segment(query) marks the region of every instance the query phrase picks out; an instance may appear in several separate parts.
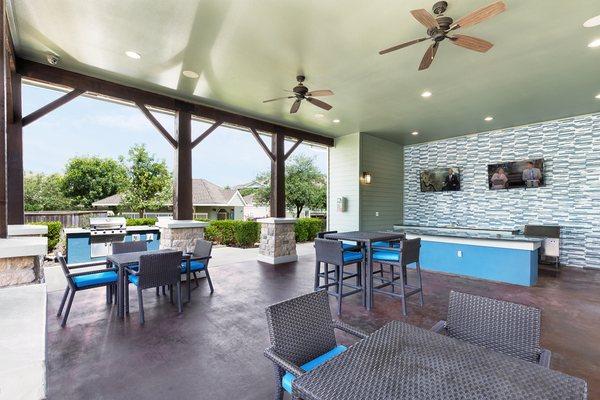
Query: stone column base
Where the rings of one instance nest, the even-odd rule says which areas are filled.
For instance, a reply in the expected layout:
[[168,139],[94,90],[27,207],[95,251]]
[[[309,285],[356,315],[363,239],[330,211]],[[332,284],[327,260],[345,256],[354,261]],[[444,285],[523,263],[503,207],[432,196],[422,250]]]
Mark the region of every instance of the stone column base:
[[257,220],[261,225],[260,243],[258,260],[273,265],[285,263],[294,262],[298,260],[296,249],[295,235],[294,228],[296,219],[292,218],[265,218]]
[[183,252],[192,252],[197,241],[204,239],[204,229],[209,223],[190,220],[189,221],[167,219],[165,220],[159,220],[156,224],[160,229],[161,236],[160,241],[160,249],[173,249],[180,250]]
[[0,239],[0,287],[10,286],[34,283],[39,283],[43,273],[40,271],[41,259],[47,252],[47,238],[43,237],[12,237],[5,239]]

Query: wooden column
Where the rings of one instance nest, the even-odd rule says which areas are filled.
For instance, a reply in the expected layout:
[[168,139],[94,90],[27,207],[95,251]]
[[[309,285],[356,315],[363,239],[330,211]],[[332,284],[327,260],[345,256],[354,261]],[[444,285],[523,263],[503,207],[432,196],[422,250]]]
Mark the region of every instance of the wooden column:
[[271,141],[271,153],[275,156],[271,163],[271,186],[270,209],[270,213],[271,217],[285,217],[286,213],[285,206],[285,151],[284,142],[285,136],[282,134],[272,134]]
[[8,69],[6,51],[6,29],[5,6],[5,0],[0,0],[0,91],[0,238],[7,238],[7,204],[6,200],[7,188],[6,159],[6,151],[7,127],[6,114],[7,71]]
[[177,111],[175,118],[175,134],[178,145],[175,151],[174,178],[173,215],[175,220],[193,220],[192,187],[192,167],[191,124],[191,113],[187,111]]
[[8,112],[7,137],[7,224],[24,224],[24,184],[23,159],[22,120],[21,79],[20,75],[14,73],[11,77],[10,81],[11,87],[11,101],[7,108]]

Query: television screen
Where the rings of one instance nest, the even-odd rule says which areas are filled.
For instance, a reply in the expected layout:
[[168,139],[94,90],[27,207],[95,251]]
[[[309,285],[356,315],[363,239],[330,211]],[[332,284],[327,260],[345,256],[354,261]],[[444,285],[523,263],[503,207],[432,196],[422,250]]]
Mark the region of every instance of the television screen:
[[457,191],[460,191],[460,171],[458,167],[449,167],[445,168],[440,168],[420,171],[420,186],[422,192]]
[[544,174],[543,159],[528,160],[513,162],[507,162],[488,165],[488,181],[490,190],[498,190],[516,188],[535,188],[545,185]]

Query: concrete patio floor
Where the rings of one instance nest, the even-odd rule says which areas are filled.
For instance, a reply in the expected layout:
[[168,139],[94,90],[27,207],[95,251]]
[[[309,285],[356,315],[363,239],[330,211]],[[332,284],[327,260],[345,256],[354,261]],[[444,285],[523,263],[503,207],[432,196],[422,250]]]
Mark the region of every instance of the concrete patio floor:
[[[55,313],[60,301],[61,292],[49,292],[47,329],[48,399],[161,399],[166,398],[193,399],[264,399],[273,398],[273,367],[261,354],[268,343],[264,311],[265,306],[312,290],[314,257],[307,253],[296,263],[272,266],[252,260],[223,265],[212,270],[215,293],[210,295],[205,281],[192,293],[192,303],[185,306],[180,316],[164,296],[157,297],[151,289],[145,295],[146,325],[138,325],[137,303],[133,300],[131,314],[123,321],[116,318],[116,309],[105,304],[103,290],[93,290],[77,294],[67,328],[61,329]],[[600,271],[567,268],[557,277],[542,273],[539,283],[533,288],[476,280],[430,272],[424,272],[425,307],[420,308],[416,299],[409,300],[409,317],[402,317],[399,300],[380,295],[375,296],[375,308],[370,312],[362,309],[358,295],[345,298],[342,320],[370,332],[375,330],[391,320],[402,320],[428,329],[446,315],[448,296],[451,289],[532,305],[543,309],[542,326],[542,345],[553,351],[552,368],[586,379],[589,385],[590,399],[600,398],[600,328]],[[352,343],[348,336],[339,336],[341,343]]]

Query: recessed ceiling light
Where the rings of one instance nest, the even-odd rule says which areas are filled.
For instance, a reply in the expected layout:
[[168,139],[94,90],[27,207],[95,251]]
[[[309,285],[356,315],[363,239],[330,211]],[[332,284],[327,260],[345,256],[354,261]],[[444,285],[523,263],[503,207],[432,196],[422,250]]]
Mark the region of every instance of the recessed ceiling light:
[[483,119],[487,122],[488,122],[492,121],[494,118],[495,117],[489,116],[488,116]]
[[314,115],[316,118],[320,118],[324,117],[324,115],[320,113],[318,113]]
[[600,39],[596,39],[594,40],[588,44],[588,47],[593,48],[600,47]]
[[129,57],[133,59],[140,59],[141,57],[142,56],[138,53],[134,51],[129,50],[124,53]]
[[414,136],[418,135],[420,133],[417,131],[413,131],[411,134]]
[[340,123],[340,119],[333,119],[333,121],[332,122],[336,124]]
[[421,95],[421,97],[426,98],[433,96],[431,95],[433,94],[429,91],[424,91]]
[[594,97],[597,99],[600,99],[600,94],[598,94]]
[[584,22],[583,26],[588,28],[590,27],[594,27],[600,25],[600,15],[598,15],[596,16],[591,18]]
[[189,70],[184,70],[182,73],[184,76],[190,78],[195,79],[199,77],[199,74],[193,71]]

